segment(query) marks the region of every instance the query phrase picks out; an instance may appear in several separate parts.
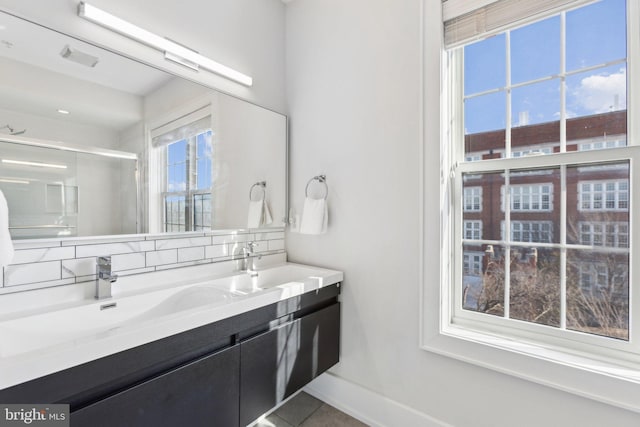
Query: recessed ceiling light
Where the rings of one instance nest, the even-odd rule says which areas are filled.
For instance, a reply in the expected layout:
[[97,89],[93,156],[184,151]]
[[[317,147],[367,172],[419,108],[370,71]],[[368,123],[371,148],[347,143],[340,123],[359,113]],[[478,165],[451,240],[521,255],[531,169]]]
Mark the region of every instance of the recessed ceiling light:
[[70,114],[71,113],[67,110],[62,109],[58,109],[57,112],[61,114],[68,115],[66,114]]

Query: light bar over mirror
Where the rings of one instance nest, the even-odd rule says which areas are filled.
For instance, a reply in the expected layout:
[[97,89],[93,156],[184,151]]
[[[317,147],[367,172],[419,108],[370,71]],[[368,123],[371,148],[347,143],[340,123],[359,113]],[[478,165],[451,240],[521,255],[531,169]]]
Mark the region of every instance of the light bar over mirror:
[[96,7],[85,2],[80,2],[78,9],[78,15],[83,18],[144,44],[164,52],[166,57],[173,60],[179,58],[183,60],[176,62],[194,64],[222,76],[247,86],[252,86],[252,77],[246,75],[231,68],[210,59],[198,53],[168,39],[155,34],[126,21]]

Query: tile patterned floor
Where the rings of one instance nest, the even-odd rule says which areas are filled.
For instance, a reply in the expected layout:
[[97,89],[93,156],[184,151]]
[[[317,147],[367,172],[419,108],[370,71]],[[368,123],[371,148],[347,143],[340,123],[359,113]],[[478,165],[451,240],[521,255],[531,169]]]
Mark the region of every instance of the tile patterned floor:
[[264,419],[255,425],[255,427],[367,427],[363,423],[329,405],[304,392],[301,392]]

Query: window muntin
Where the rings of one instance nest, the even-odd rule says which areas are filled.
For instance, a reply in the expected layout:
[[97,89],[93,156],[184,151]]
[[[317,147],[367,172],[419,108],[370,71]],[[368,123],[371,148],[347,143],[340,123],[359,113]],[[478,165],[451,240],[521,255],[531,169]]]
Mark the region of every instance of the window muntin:
[[[616,180],[627,182],[627,187],[616,188],[618,196],[604,195],[601,204],[628,212],[630,190],[628,186],[631,151],[601,156],[591,155],[585,151],[598,149],[604,152],[612,148],[609,135],[615,135],[617,147],[626,146],[626,37],[615,39],[624,46],[600,55],[609,58],[606,62],[589,63],[589,58],[568,67],[568,57],[575,58],[584,53],[575,41],[562,45],[565,35],[581,20],[568,18],[572,11],[553,17],[559,24],[559,35],[554,43],[560,48],[550,50],[564,53],[557,72],[526,77],[525,67],[514,53],[514,30],[466,46],[453,55],[453,63],[464,63],[465,74],[462,101],[454,115],[462,116],[461,131],[451,135],[463,135],[464,141],[457,139],[461,152],[458,158],[468,160],[458,165],[457,185],[464,188],[473,178],[500,175],[504,181],[497,200],[487,189],[485,182],[481,182],[484,204],[483,218],[495,216],[497,202],[503,211],[497,218],[504,228],[502,236],[496,237],[490,226],[484,224],[482,273],[476,281],[471,280],[464,267],[458,263],[456,316],[527,331],[537,330],[526,327],[528,323],[549,326],[560,332],[573,330],[615,338],[627,339],[628,331],[613,331],[602,319],[596,324],[594,310],[574,289],[579,287],[579,274],[574,274],[574,264],[593,255],[576,240],[568,223],[595,219],[579,217],[591,213],[577,209],[580,201],[573,173],[582,181],[599,181],[598,173],[616,175]],[[506,70],[506,74],[488,77],[481,85],[482,73],[467,76],[482,57],[484,47],[484,57],[503,62],[490,66]],[[553,233],[528,237],[530,241],[517,242],[516,238],[523,239],[522,224],[529,222],[551,221]],[[629,250],[624,247],[610,248],[618,252],[608,253],[606,246],[602,256],[612,257],[619,269],[629,271]],[[457,208],[465,222],[476,218],[467,208],[467,191],[458,189],[463,195],[457,199]],[[554,175],[542,182],[534,182],[540,170],[551,167]],[[460,262],[471,249],[469,239],[465,239],[458,252]],[[521,28],[542,33],[545,26],[540,21]],[[533,147],[556,147],[537,156]],[[602,102],[603,89],[608,83],[612,86]],[[510,319],[524,320],[526,323],[508,323]],[[564,154],[554,162],[554,151]],[[599,3],[620,3],[620,0],[607,0]],[[531,292],[537,289],[546,289],[541,294]],[[478,317],[478,313],[494,315],[489,317]],[[580,32],[593,31],[586,25]]]

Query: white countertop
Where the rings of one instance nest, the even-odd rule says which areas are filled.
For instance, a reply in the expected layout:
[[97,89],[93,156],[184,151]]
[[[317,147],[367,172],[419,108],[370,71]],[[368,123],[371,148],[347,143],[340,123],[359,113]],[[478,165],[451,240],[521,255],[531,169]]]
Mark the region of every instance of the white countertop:
[[[226,274],[222,276],[214,267],[198,266],[158,273],[151,273],[128,277],[114,292],[113,298],[98,301],[91,298],[62,302],[56,301],[43,305],[29,307],[26,311],[0,311],[0,390],[12,386],[122,351],[265,306],[343,281],[343,272],[296,264],[284,263],[260,270],[257,278],[251,278],[245,273]],[[101,310],[102,305],[116,303],[116,307]]]

